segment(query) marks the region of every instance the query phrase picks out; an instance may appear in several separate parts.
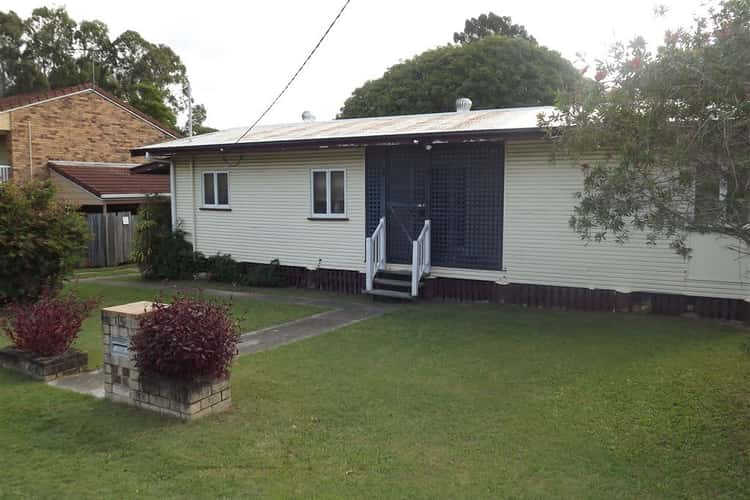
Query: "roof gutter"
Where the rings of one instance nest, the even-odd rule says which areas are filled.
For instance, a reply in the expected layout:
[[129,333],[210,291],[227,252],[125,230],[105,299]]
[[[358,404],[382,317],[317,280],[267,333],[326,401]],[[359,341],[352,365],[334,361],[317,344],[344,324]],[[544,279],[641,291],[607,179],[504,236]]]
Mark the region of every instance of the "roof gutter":
[[99,196],[102,200],[115,199],[123,199],[142,198],[146,198],[154,196],[162,197],[166,197],[170,196],[170,193],[131,193],[129,194],[103,194]]
[[324,148],[334,147],[341,148],[374,145],[393,145],[444,142],[452,142],[502,141],[511,138],[541,138],[545,135],[544,131],[538,128],[524,128],[520,129],[444,132],[374,136],[366,136],[335,138],[301,139],[292,140],[239,143],[175,146],[155,146],[130,149],[131,156],[142,156],[147,153],[160,155],[181,153],[246,151],[253,150],[272,150],[301,149],[313,147]]

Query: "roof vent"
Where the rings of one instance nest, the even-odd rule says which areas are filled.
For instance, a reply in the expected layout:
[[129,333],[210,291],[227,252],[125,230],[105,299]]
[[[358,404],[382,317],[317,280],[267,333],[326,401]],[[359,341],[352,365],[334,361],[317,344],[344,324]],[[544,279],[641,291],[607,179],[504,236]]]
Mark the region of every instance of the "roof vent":
[[315,116],[311,111],[307,110],[302,113],[302,120],[305,122],[314,122],[316,118],[315,117]]
[[472,102],[469,98],[462,97],[457,99],[455,103],[456,107],[456,111],[460,113],[467,112],[471,110]]

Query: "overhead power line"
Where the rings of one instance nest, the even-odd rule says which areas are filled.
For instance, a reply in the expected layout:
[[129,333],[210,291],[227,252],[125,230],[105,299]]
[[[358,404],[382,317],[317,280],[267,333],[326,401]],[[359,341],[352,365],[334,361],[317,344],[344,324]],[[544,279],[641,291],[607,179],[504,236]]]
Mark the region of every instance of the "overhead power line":
[[290,79],[286,85],[277,96],[265,110],[241,136],[237,139],[235,143],[239,143],[266,115],[274,106],[289,88],[315,53],[344,12],[351,0],[347,0],[345,2],[322,36]]

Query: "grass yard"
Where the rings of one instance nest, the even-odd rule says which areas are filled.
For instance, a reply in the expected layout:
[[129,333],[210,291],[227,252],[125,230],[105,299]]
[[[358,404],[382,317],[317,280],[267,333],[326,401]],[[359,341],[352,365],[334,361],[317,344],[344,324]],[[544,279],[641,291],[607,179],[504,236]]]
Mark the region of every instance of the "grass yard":
[[135,275],[139,272],[137,266],[134,264],[123,264],[125,265],[107,267],[93,268],[82,268],[76,269],[73,273],[73,278],[85,278],[108,277],[112,277],[114,278]]
[[73,498],[124,497],[161,498],[191,497],[450,498],[737,498],[750,497],[750,357],[740,350],[747,332],[701,321],[631,315],[569,313],[484,306],[419,305],[299,343],[237,360],[232,375],[233,411],[188,425],[29,381],[7,372],[0,372],[0,468],[3,472],[2,496]]
[[[70,282],[65,288],[77,290],[80,296],[97,298],[101,301],[99,305],[84,322],[79,337],[73,346],[89,353],[89,368],[95,368],[102,365],[102,337],[100,308],[137,301],[146,300],[151,301],[161,294],[158,290],[147,288],[131,288],[111,286],[95,282],[82,282],[78,283]],[[233,314],[239,319],[242,332],[246,332],[290,321],[321,312],[325,309],[313,306],[270,303],[249,299],[234,298],[231,301]],[[161,298],[168,302],[174,294],[173,290],[165,289]],[[6,345],[9,341],[4,337],[0,337],[0,345]]]

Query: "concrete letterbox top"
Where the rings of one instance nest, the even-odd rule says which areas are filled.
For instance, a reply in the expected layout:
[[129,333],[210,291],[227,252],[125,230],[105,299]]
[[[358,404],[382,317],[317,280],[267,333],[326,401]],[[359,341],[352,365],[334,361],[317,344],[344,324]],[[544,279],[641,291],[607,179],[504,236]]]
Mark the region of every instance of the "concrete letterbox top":
[[154,309],[152,301],[139,301],[126,304],[104,308],[101,311],[112,314],[138,316],[150,312]]

